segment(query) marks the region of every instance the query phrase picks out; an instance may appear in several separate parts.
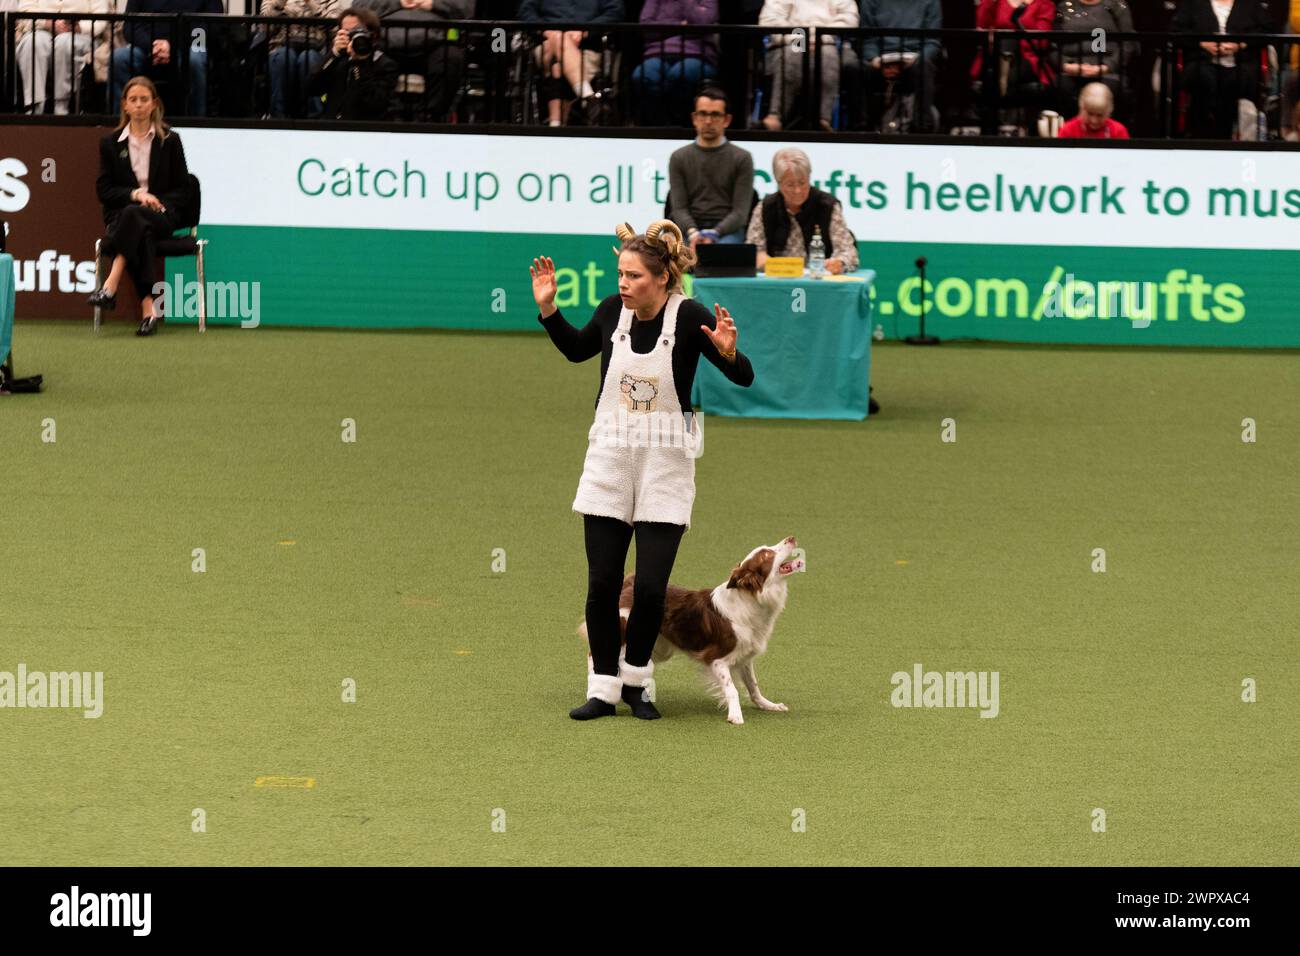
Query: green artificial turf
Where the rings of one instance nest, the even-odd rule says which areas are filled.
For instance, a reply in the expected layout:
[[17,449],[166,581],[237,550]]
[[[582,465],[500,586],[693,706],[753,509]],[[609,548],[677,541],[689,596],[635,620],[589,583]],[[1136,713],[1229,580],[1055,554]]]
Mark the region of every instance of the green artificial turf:
[[[714,586],[752,547],[795,533],[808,557],[758,674],[763,691],[789,713],[746,711],[743,728],[726,724],[688,660],[675,659],[657,672],[662,721],[568,719],[585,690],[585,654],[574,632],[586,594],[581,519],[571,511],[597,384],[598,364],[569,365],[541,334],[404,333],[166,328],[151,341],[134,338],[130,326],[20,322],[14,335],[19,374],[44,373],[45,393],[0,399],[5,531],[0,547],[0,670],[104,671],[105,711],[97,721],[66,710],[0,709],[0,864],[1297,864],[1300,706],[1300,364],[1295,353],[885,344],[873,352],[873,385],[885,412],[861,424],[707,418],[694,513],[672,579],[685,587]],[[891,707],[892,673],[925,669],[1000,672],[1000,713]],[[255,787],[262,776],[312,777],[312,789]],[[1243,677],[1258,681],[1258,702],[1240,701]],[[1244,417],[1257,420],[1258,442],[1241,442]],[[357,442],[341,442],[342,419],[356,419]],[[940,441],[942,419],[955,418],[957,442]],[[193,548],[206,549],[206,573],[191,571]],[[44,418],[55,418],[57,442],[40,441]],[[1106,573],[1092,572],[1093,548],[1106,549]],[[1093,808],[1106,810],[1106,833],[1092,832]],[[344,679],[356,680],[357,702],[341,701]],[[205,810],[207,833],[192,832],[194,809]]]

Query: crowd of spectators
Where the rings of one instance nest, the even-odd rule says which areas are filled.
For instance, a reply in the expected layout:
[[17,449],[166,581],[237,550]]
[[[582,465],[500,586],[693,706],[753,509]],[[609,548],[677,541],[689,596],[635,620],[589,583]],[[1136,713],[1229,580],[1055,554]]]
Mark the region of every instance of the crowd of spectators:
[[[5,79],[0,110],[33,113],[114,113],[126,79],[143,74],[157,82],[173,114],[376,120],[399,116],[427,121],[673,126],[691,123],[695,95],[706,86],[722,87],[743,110],[736,125],[761,128],[914,133],[954,132],[1125,137],[1136,121],[1147,135],[1183,135],[1195,138],[1297,138],[1297,81],[1300,53],[1300,0],[356,0],[255,0],[237,11],[221,0],[0,0],[0,11],[13,11],[0,52]],[[92,19],[119,14],[188,14],[189,34],[179,35],[176,17]],[[231,12],[258,17],[223,30],[219,22]],[[485,98],[509,101],[505,112],[481,108]]]

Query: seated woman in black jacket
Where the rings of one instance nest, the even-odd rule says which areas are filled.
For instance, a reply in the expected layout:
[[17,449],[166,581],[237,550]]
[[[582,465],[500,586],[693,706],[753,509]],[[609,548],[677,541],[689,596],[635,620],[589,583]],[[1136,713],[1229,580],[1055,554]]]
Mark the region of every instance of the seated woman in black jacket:
[[102,287],[89,297],[90,304],[110,309],[116,305],[116,293],[123,273],[128,271],[141,299],[143,316],[137,334],[153,334],[159,317],[154,312],[156,241],[172,236],[182,219],[182,207],[190,195],[189,173],[179,136],[163,123],[163,105],[151,80],[137,76],[128,81],[123,90],[121,120],[118,128],[100,141],[100,168],[96,186],[114,255],[110,272]]

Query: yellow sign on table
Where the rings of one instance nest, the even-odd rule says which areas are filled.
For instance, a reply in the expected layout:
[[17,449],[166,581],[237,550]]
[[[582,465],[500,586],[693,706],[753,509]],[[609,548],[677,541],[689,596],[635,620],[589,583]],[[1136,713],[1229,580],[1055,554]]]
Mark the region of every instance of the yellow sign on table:
[[797,257],[771,257],[766,260],[764,267],[764,275],[768,277],[785,278],[801,278],[804,273],[804,259]]

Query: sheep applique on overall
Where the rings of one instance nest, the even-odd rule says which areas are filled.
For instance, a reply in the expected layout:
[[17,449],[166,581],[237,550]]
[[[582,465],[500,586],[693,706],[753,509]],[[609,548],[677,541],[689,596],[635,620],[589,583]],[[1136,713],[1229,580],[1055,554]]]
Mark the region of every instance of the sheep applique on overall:
[[657,379],[650,379],[638,378],[629,374],[623,374],[620,383],[620,390],[623,396],[625,405],[630,405],[629,411],[653,411],[658,389]]

